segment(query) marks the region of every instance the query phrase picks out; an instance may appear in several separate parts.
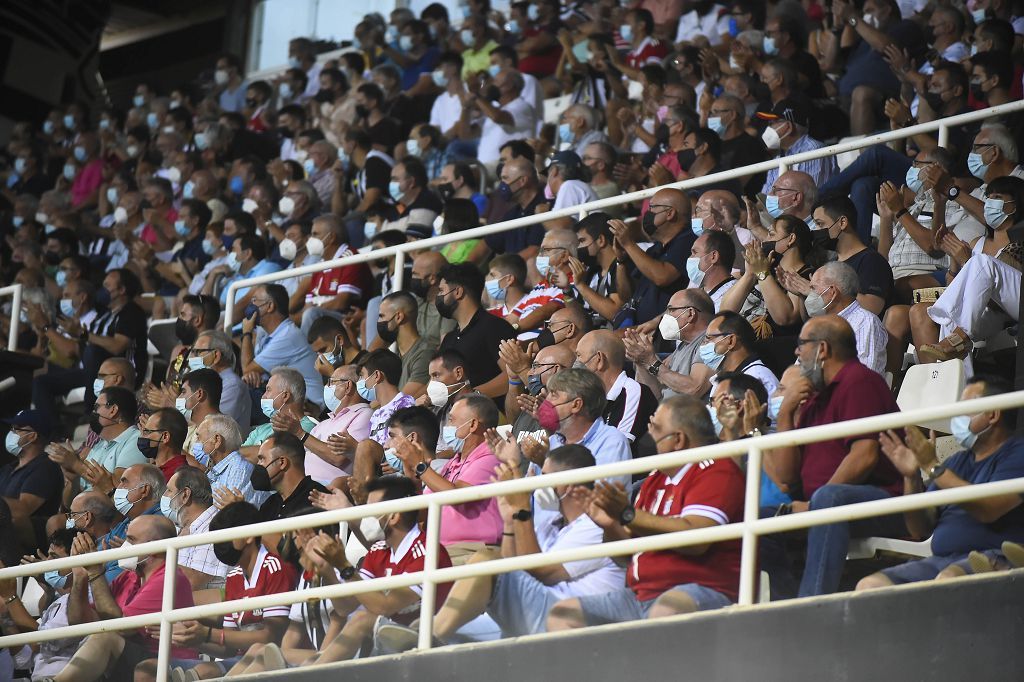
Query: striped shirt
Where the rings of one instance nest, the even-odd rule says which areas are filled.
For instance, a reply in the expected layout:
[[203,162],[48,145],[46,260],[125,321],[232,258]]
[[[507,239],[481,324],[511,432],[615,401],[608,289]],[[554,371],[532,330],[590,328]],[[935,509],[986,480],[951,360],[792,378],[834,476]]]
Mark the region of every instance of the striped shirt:
[[[180,549],[178,556],[179,567],[187,568],[212,577],[211,586],[215,587],[221,585],[232,568],[217,559],[211,543]],[[195,535],[208,532],[210,523],[219,510],[216,506],[211,505],[204,511],[189,525],[187,533],[182,533],[179,535]]]
[[886,346],[888,339],[888,334],[878,316],[862,307],[855,299],[851,304],[837,314],[849,323],[854,332],[857,349],[858,358],[862,364],[884,376],[886,363]]
[[658,406],[658,399],[649,388],[642,385],[622,371],[618,376],[606,396],[607,401],[603,416],[606,424],[615,427],[633,443],[647,431],[649,420]]
[[[521,320],[536,310],[550,303],[554,302],[564,307],[565,299],[561,289],[551,284],[547,279],[543,279],[515,305],[511,312],[517,314]],[[529,337],[534,338],[534,334]]]
[[[834,155],[822,158],[809,160],[791,165],[787,170],[803,172],[811,176],[818,188],[825,184],[837,171]],[[801,153],[817,150],[823,148],[823,143],[807,135],[800,138],[788,149],[782,153],[783,158]],[[779,168],[774,168],[769,171],[762,191],[767,194],[771,193],[772,188],[779,175]]]

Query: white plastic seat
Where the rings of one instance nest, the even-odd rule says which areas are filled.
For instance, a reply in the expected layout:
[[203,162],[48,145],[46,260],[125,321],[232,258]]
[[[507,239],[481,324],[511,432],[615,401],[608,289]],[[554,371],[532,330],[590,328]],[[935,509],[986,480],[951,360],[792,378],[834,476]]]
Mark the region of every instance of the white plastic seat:
[[543,119],[544,123],[556,124],[557,125],[563,112],[568,109],[572,102],[572,95],[568,94],[559,97],[546,99],[544,101],[544,106]]
[[[897,403],[901,411],[907,411],[915,409],[947,405],[958,401],[964,388],[966,380],[963,361],[954,359],[946,362],[914,365],[907,370],[897,398]],[[925,421],[916,425],[926,429],[932,429],[946,433],[951,433],[950,419]]]
[[932,556],[931,547],[931,537],[923,541],[916,541],[879,537],[853,539],[849,540],[847,559],[852,560],[873,558],[880,551],[887,551],[919,558]]

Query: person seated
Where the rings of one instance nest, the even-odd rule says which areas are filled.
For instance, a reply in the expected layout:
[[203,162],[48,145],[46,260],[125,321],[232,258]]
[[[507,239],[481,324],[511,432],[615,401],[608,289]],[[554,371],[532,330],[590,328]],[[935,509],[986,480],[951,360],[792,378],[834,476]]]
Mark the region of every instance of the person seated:
[[23,546],[23,554],[34,554],[37,548],[45,546],[45,536],[40,537],[46,519],[58,511],[64,484],[60,466],[49,458],[45,451],[51,435],[51,426],[46,414],[38,410],[21,410],[14,417],[2,420],[11,427],[5,438],[5,450],[16,459],[0,468],[0,496],[9,508],[15,536],[13,540]]
[[121,521],[122,515],[117,510],[109,496],[95,491],[86,491],[78,494],[72,501],[64,515],[66,517],[65,528],[86,533],[99,540],[98,545],[100,549],[108,549],[120,543],[111,544],[103,539],[109,539],[109,534],[112,528]]
[[666,358],[660,359],[655,352],[654,333],[642,331],[638,328],[626,329],[623,338],[626,355],[634,364],[637,380],[649,387],[663,400],[678,394],[688,394],[701,399],[710,392],[713,370],[700,360],[700,348],[705,344],[707,327],[715,312],[711,298],[700,288],[688,288],[677,292],[671,297],[658,325],[658,331],[664,341],[677,342],[675,350]]
[[[885,569],[861,579],[857,585],[857,591],[933,579],[940,580],[974,573],[968,554],[977,553],[994,563],[1006,561],[1002,551],[1003,542],[1024,542],[1024,518],[1021,495],[1010,494],[964,503],[911,511],[904,514],[907,527],[914,539],[922,540],[930,536],[931,556]],[[1015,410],[995,410],[971,415],[960,415],[953,418],[951,427],[962,450],[942,462],[937,459],[934,445],[914,426],[907,427],[905,439],[892,430],[880,435],[882,451],[902,475],[905,495],[1024,477],[1024,443],[1014,435],[1017,415]],[[1012,392],[1012,386],[1004,379],[975,377],[968,381],[960,400],[967,400]],[[925,485],[922,471],[929,482]]]
[[722,312],[712,318],[708,324],[705,336],[706,340],[699,350],[700,361],[711,369],[714,374],[710,379],[712,389],[717,382],[717,372],[740,372],[757,378],[769,393],[774,391],[778,383],[776,375],[765,364],[758,354],[756,336],[753,328],[747,320],[733,312]]
[[176,470],[187,464],[183,446],[188,429],[188,424],[184,416],[178,411],[172,408],[162,408],[154,412],[143,420],[139,441],[140,449],[150,462],[159,468],[167,482]]
[[[276,605],[224,615],[220,628],[194,619],[173,623],[173,641],[194,650],[192,657],[172,654],[171,667],[192,670],[196,679],[209,679],[223,676],[253,644],[280,643],[288,625],[289,605]],[[267,550],[257,535],[214,544],[214,552],[219,562],[232,567],[227,576],[224,591],[224,602],[292,591],[297,581],[293,567],[275,554]],[[252,504],[242,501],[227,505],[214,516],[210,523],[211,531],[250,525],[260,521],[260,513]],[[137,679],[151,679],[155,677],[157,660],[149,659],[139,663],[135,670]],[[205,662],[198,659],[198,652],[220,659],[215,662]],[[160,626],[152,626],[158,632]]]
[[359,378],[356,383],[356,392],[368,403],[379,405],[371,414],[369,423],[370,429],[368,438],[357,445],[354,456],[353,475],[358,477],[363,484],[376,476],[383,456],[383,449],[388,437],[388,421],[396,411],[415,405],[415,400],[400,391],[397,385],[401,375],[401,359],[390,350],[380,349],[369,353],[359,364]]
[[345,328],[341,321],[329,316],[323,316],[311,325],[307,338],[308,343],[316,355],[315,368],[324,378],[329,378],[338,367],[346,365],[354,365],[363,353],[358,344],[358,339],[354,339]]
[[805,310],[809,317],[816,317],[830,312],[846,320],[854,330],[858,358],[863,365],[883,375],[885,371],[887,333],[877,315],[863,308],[856,298],[859,285],[856,272],[846,263],[837,261],[824,264],[814,272],[811,278],[811,289],[803,303]]
[[[552,606],[561,599],[603,594],[621,586],[625,578],[624,569],[607,557],[571,562],[456,581],[434,620],[432,636],[439,641],[447,644],[458,629],[485,612],[501,627],[503,637],[512,637],[545,632],[545,619]],[[586,503],[594,484],[578,484],[543,488],[533,494],[523,493],[498,498],[504,527],[500,552],[487,549],[477,552],[468,563],[595,545],[603,543],[603,531],[587,514]],[[542,470],[544,474],[593,466],[595,461],[589,450],[582,445],[566,445],[547,453]],[[399,625],[386,624],[378,629],[377,636],[384,650],[400,652],[415,647],[417,640],[417,630]],[[516,468],[503,463],[498,470],[498,480],[512,480],[520,477]],[[551,514],[533,515],[533,504]]]
[[[588,181],[589,176],[580,156],[570,149],[553,153],[549,160],[545,190],[545,195],[555,197],[551,210],[558,211],[594,201],[598,198]],[[548,232],[555,229],[570,230],[575,222],[576,216],[564,216],[547,220],[543,224]]]
[[261,504],[269,497],[269,493],[254,490],[251,483],[253,463],[240,454],[241,437],[236,423],[224,415],[210,415],[199,425],[190,455],[197,466],[205,472],[210,482],[215,497],[219,494],[230,493],[234,495],[240,494],[243,499],[251,504]]
[[507,341],[502,343],[500,354],[510,376],[509,388],[505,397],[504,410],[506,419],[512,423],[514,435],[518,438],[520,433],[532,433],[537,431],[540,427],[533,413],[545,394],[547,382],[559,372],[572,367],[575,360],[574,352],[564,345],[549,345],[538,350],[532,359],[519,345],[517,341]]
[[[182,378],[181,390],[175,401],[175,408],[189,423],[183,447],[186,452],[190,452],[195,442],[198,427],[208,416],[221,414],[219,409],[223,387],[220,375],[214,369],[202,368],[191,371]],[[242,399],[249,400],[248,389]]]
[[[465,360],[459,352],[454,350],[436,352],[429,363],[430,380],[425,394],[416,401],[416,405],[430,408],[436,414],[439,424],[446,424],[453,405],[461,398],[468,395],[482,395],[474,389],[468,380]],[[443,453],[449,448],[439,436],[436,453]]]
[[376,327],[378,338],[388,345],[395,343],[402,362],[402,372],[398,384],[404,394],[417,398],[424,394],[428,380],[428,371],[429,357],[432,350],[417,331],[417,301],[409,292],[396,291],[387,295],[381,300]]
[[[111,527],[109,532],[104,536],[96,538],[98,544],[106,548],[119,546],[124,542],[130,522],[136,518],[161,514],[160,499],[165,488],[165,481],[160,469],[151,464],[140,464],[126,468],[120,478],[116,487],[108,490],[99,490],[111,498],[117,511],[122,517],[120,521]],[[121,573],[122,568],[117,560],[106,563],[107,581],[111,582]]]
[[494,307],[488,309],[488,312],[507,321],[511,324],[518,324],[518,316],[510,319],[513,310],[517,308],[527,295],[527,264],[518,254],[507,253],[496,256],[491,259],[485,282],[485,290]]
[[[213,504],[213,496],[210,482],[203,471],[195,467],[185,466],[177,470],[168,482],[160,501],[161,513],[174,524],[180,536],[201,534],[208,531],[210,522],[219,510]],[[196,598],[204,590],[222,588],[227,574],[231,567],[220,562],[213,552],[213,544],[206,544],[182,548],[178,552],[178,565],[188,578]],[[221,597],[218,591],[215,602]]]
[[[80,566],[72,569],[72,584],[67,606],[67,624],[73,625],[111,619],[157,613],[162,610],[165,587],[166,553],[161,551],[147,556],[122,558],[118,561],[123,571],[110,585],[103,578],[103,570],[94,566]],[[62,682],[89,682],[102,679],[132,679],[135,665],[157,654],[160,626],[151,626],[126,633],[104,632],[87,636],[67,665],[52,679]],[[170,539],[176,535],[173,524],[162,516],[148,515],[133,519],[127,530],[125,546]],[[175,574],[172,608],[185,608],[193,606],[192,592],[187,578],[181,569],[177,567]],[[73,541],[71,555],[76,556],[96,551],[96,544],[90,536],[81,532]],[[198,654],[193,647],[176,641],[172,643],[171,655],[180,658],[193,658]]]
[[568,264],[569,258],[575,257],[577,240],[576,235],[568,229],[551,229],[545,235],[540,249],[534,261],[534,267],[540,278],[537,284],[518,301],[505,318],[519,332],[519,340],[530,340],[536,337],[535,331],[555,312],[565,305],[565,292],[571,288],[572,282],[568,275],[569,271]]
[[[716,311],[721,311],[721,302],[737,281],[732,275],[735,258],[735,246],[731,237],[723,232],[715,230],[706,230],[699,235],[691,248],[687,264],[690,288],[700,288],[710,296],[715,306]],[[751,304],[744,300],[742,314],[746,317]]]
[[[481,208],[470,198],[452,197],[446,200],[441,215],[434,220],[435,236],[452,234],[479,227],[481,222],[480,217]],[[491,254],[491,250],[484,238],[475,238],[448,243],[441,247],[440,254],[451,264],[468,262],[483,268]],[[473,197],[480,197],[481,202],[487,201],[482,195],[476,194]]]
[[236,359],[235,348],[229,336],[221,330],[201,331],[190,351],[188,359],[188,370],[211,369],[218,373],[221,379],[221,390],[218,408],[219,412],[234,418],[241,432],[248,432],[250,427],[252,403],[248,389],[235,370]]
[[[845,421],[899,411],[885,379],[858,361],[855,335],[848,322],[835,315],[826,314],[808,320],[802,330],[796,351],[802,377],[787,384],[776,425],[779,432]],[[881,458],[877,434],[870,433],[791,447],[778,447],[766,453],[766,470],[774,470],[780,483],[804,494],[783,511],[800,512],[871,500],[886,499],[902,493],[899,475],[888,460]],[[808,530],[807,560],[798,596],[829,594],[838,589],[848,548],[848,538],[870,536],[905,537],[905,524],[898,514],[814,527]],[[780,539],[770,535],[762,539],[761,559],[771,578],[772,597],[791,597],[796,587],[779,550]]]
[[747,216],[747,229],[760,241],[771,241],[772,237],[769,230],[774,220],[783,215],[790,215],[805,222],[811,230],[818,229],[812,218],[813,210],[818,201],[818,188],[811,176],[801,171],[790,170],[780,174],[767,191],[762,211],[760,203],[756,204],[748,198],[744,198]]
[[[581,628],[585,626],[647,618],[656,618],[724,607],[734,602],[738,593],[740,548],[737,540],[678,549],[635,553],[626,574],[626,585],[614,591],[559,600],[549,611],[546,626],[548,632]],[[739,520],[743,514],[743,474],[733,459],[716,460],[653,471],[642,484],[634,506],[621,483],[597,481],[586,506],[588,516],[603,529],[605,541],[725,525]],[[651,420],[650,431],[659,453],[683,450],[717,442],[706,405],[690,396],[674,396],[660,405]]]
[[271,371],[264,395],[260,402],[263,413],[270,421],[254,427],[242,444],[240,452],[248,461],[255,461],[260,445],[268,439],[275,430],[294,433],[303,440],[317,423],[305,415],[303,410],[306,402],[306,382],[302,374],[289,367],[278,367]]
[[949,284],[933,304],[919,303],[911,308],[911,326],[918,357],[923,362],[939,362],[955,358],[963,359],[969,368],[971,363],[970,354],[975,340],[985,340],[1001,330],[1008,321],[1018,321],[1020,300],[1020,280],[1024,250],[1019,242],[1010,241],[1009,230],[1024,203],[1024,179],[1007,176],[992,180],[988,185],[985,207],[987,223],[992,229],[992,237],[982,237],[970,245],[945,232],[943,239],[943,249],[950,255]]
[[616,257],[612,234],[608,226],[613,216],[603,212],[593,212],[577,223],[574,228],[577,236],[577,255],[568,259],[568,267],[572,285],[570,290],[572,297],[582,304],[584,309],[591,317],[595,327],[609,327],[629,293],[619,286],[625,276],[624,265]]
[[356,446],[368,437],[370,430],[371,407],[356,390],[359,373],[357,365],[343,365],[334,370],[324,388],[324,397],[329,416],[313,427],[304,443],[306,451],[304,469],[316,482],[327,485],[339,478],[351,475]]

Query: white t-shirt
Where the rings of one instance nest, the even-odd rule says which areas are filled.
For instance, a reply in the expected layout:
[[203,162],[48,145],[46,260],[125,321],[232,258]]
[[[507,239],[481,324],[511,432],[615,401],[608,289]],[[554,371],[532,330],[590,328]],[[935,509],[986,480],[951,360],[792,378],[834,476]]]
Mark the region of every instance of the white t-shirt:
[[589,184],[579,180],[569,180],[562,183],[556,196],[552,211],[577,206],[581,204],[596,200],[598,197]]
[[538,134],[543,124],[544,102],[544,92],[537,79],[533,76],[528,74],[522,73],[524,81],[524,87],[521,96],[525,101],[529,103],[534,107],[536,119],[535,134]]
[[510,140],[527,138],[535,133],[537,119],[534,107],[521,97],[519,97],[500,108],[513,116],[513,124],[506,126],[497,123],[489,117],[485,116],[483,121],[482,132],[478,149],[478,160],[484,164],[496,162],[500,159],[500,147]]
[[462,104],[458,95],[445,92],[436,98],[431,108],[430,125],[437,127],[444,134],[448,132],[460,119],[462,111]]
[[727,12],[723,12],[724,7],[716,3],[706,15],[699,16],[697,11],[693,10],[680,16],[675,43],[688,42],[699,36],[706,36],[711,46],[722,44],[721,35],[729,32],[729,20],[730,16]]
[[[571,579],[548,587],[557,598],[561,599],[596,594],[603,594],[621,589],[624,583],[624,569],[617,566],[607,557],[565,563],[564,567]],[[601,544],[604,540],[603,530],[598,526],[585,514],[578,517],[572,522],[560,528],[553,523],[562,519],[561,514],[542,514],[535,520],[538,543],[543,553]]]

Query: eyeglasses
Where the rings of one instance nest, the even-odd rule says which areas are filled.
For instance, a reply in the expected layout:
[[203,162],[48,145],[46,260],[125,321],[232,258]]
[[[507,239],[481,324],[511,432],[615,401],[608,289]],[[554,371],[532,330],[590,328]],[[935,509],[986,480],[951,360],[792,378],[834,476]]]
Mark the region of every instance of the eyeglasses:
[[192,348],[190,352],[191,355],[202,355],[214,351],[214,349],[210,348],[201,349],[197,348]]
[[772,194],[777,194],[780,192],[800,192],[801,190],[789,188],[781,187],[772,187]]
[[797,347],[811,343],[817,343],[821,341],[820,339],[808,338],[810,339],[798,338],[797,341]]
[[144,434],[147,433],[165,433],[168,432],[164,429],[156,429],[140,428],[140,432]]
[[564,247],[541,247],[539,250],[539,255],[554,255],[555,252],[560,251],[564,251],[568,250]]
[[667,313],[672,314],[678,311],[683,311],[688,309],[692,309],[696,310],[696,308],[692,306],[669,306],[665,309]]
[[328,386],[334,386],[339,385],[345,383],[351,383],[351,380],[341,378],[343,379],[329,379],[327,383]]
[[557,363],[535,363],[537,362],[531,364],[531,370],[540,370],[540,373],[544,373],[553,367],[559,367],[565,369],[561,364]]
[[720,332],[722,333],[707,333],[706,338],[710,339],[717,338],[721,338],[734,335],[731,333]]
[[979,152],[984,150],[984,149],[996,146],[994,143],[977,143],[972,145],[972,152]]

